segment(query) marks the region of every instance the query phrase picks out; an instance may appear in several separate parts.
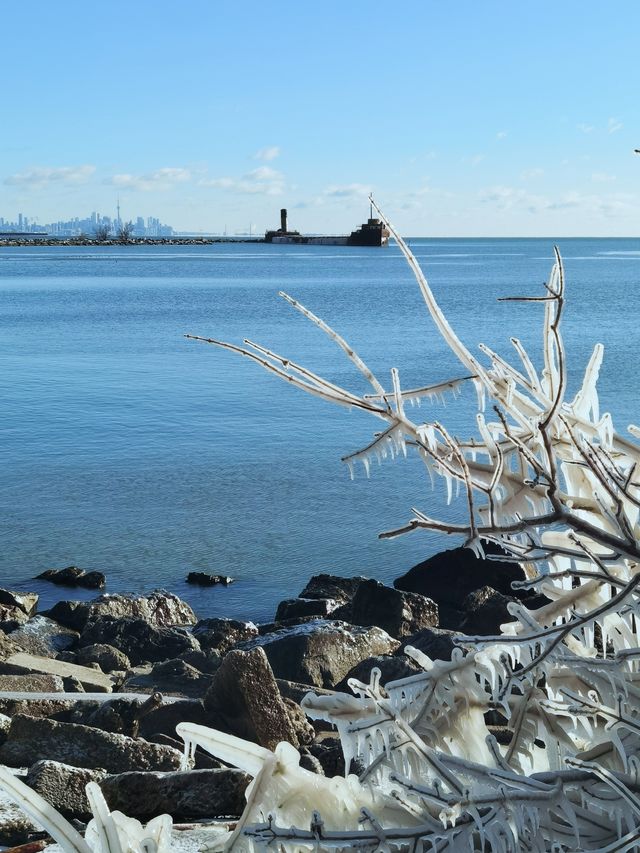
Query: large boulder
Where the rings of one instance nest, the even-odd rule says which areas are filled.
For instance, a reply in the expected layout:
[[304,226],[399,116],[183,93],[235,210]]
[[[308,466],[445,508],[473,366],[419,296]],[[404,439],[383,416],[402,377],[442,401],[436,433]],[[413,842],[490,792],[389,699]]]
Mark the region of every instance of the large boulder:
[[355,679],[366,684],[370,682],[372,670],[376,667],[380,672],[380,682],[383,686],[388,682],[409,677],[422,671],[410,658],[388,655],[378,655],[357,663],[336,686],[336,691],[351,693],[351,689],[348,683],[351,678]]
[[461,632],[438,628],[426,628],[408,637],[404,638],[401,653],[408,646],[412,646],[425,654],[433,660],[442,660],[447,661],[451,660],[452,652],[459,644],[456,644],[455,639]]
[[260,637],[241,646],[247,650],[260,646],[264,649],[272,669],[277,678],[322,687],[332,688],[359,662],[374,655],[393,653],[400,643],[378,627],[366,628],[336,621],[316,620],[295,627],[282,629]]
[[89,603],[89,611],[88,618],[92,620],[102,615],[107,615],[120,618],[125,617],[141,619],[152,625],[160,627],[195,625],[197,618],[189,604],[182,600],[175,594],[162,590],[156,590],[147,595],[139,596],[118,594],[101,596]]
[[0,675],[0,692],[39,693],[47,693],[64,692],[64,682],[62,677],[50,674],[34,673],[29,674],[15,675]]
[[426,627],[438,626],[438,606],[430,599],[417,593],[405,592],[388,587],[377,581],[369,579],[360,581],[351,601],[335,612],[334,618],[345,619],[353,624],[363,626],[376,625],[395,638],[400,638],[414,633]]
[[[437,602],[440,616],[439,625],[444,628],[457,630],[464,616],[464,600],[468,594],[484,586],[489,586],[504,595],[514,596],[524,601],[532,597],[529,591],[514,591],[511,587],[512,582],[526,579],[523,570],[517,562],[478,558],[471,549],[461,547],[439,553],[416,565],[404,575],[394,581],[394,587],[399,590],[418,593]],[[489,542],[482,544],[487,555],[505,556],[505,551]]]
[[100,729],[107,732],[122,734],[132,737],[138,737],[141,723],[145,717],[162,707],[164,703],[161,694],[153,694],[147,699],[121,697],[116,694],[113,699],[102,702],[79,702],[64,721],[75,723]]
[[263,648],[257,647],[247,651],[233,650],[227,654],[213,677],[212,683],[204,698],[204,706],[209,716],[209,725],[271,749],[284,739],[298,747],[299,743],[294,722],[280,693]]
[[196,637],[202,649],[208,652],[215,651],[221,656],[240,643],[252,639],[258,635],[258,628],[254,623],[224,618],[211,618],[198,621],[191,632]]
[[196,639],[182,628],[164,627],[157,627],[141,618],[125,618],[108,615],[103,615],[90,622],[81,634],[80,645],[107,644],[113,646],[126,655],[133,665],[145,662],[156,662],[175,658],[188,651],[200,649]]
[[108,644],[94,644],[87,646],[81,647],[76,654],[76,661],[79,665],[86,666],[97,664],[103,672],[108,673],[115,671],[125,671],[129,669],[132,664],[126,654],[114,647]]
[[323,598],[295,598],[281,601],[278,605],[275,616],[275,622],[279,623],[287,620],[310,616],[315,617],[325,617],[334,612],[341,605],[333,599]]
[[82,631],[87,624],[102,616],[141,619],[153,626],[161,627],[195,625],[197,619],[191,607],[174,594],[163,590],[157,590],[147,595],[139,596],[119,594],[104,594],[89,602],[59,602],[46,613],[60,623],[77,630]]
[[460,625],[460,631],[466,634],[487,636],[501,634],[500,628],[501,624],[514,621],[514,617],[508,612],[508,605],[513,602],[518,603],[517,599],[512,596],[507,596],[488,586],[484,586],[480,589],[474,591],[465,598],[464,605],[464,611],[465,615]]
[[134,772],[109,777],[100,785],[110,809],[123,811],[130,817],[145,821],[162,813],[170,814],[174,820],[186,821],[240,816],[246,805],[244,793],[251,777],[239,770],[226,768],[218,770],[196,770],[163,774]]
[[0,603],[3,607],[16,608],[20,610],[29,618],[35,615],[39,598],[38,594],[29,592],[21,592],[9,590],[5,588],[0,588]]
[[356,592],[359,585],[366,578],[359,576],[347,578],[323,573],[312,577],[301,592],[299,598],[306,599],[328,599],[333,601],[338,605],[343,605],[352,599]]
[[140,723],[139,732],[142,737],[149,738],[156,735],[164,735],[175,738],[177,725],[181,722],[190,722],[205,726],[210,724],[210,718],[205,710],[202,700],[184,699],[173,702],[163,704],[140,717]]
[[134,739],[120,734],[108,733],[92,727],[40,718],[19,715],[13,717],[6,741],[0,748],[0,762],[15,767],[29,766],[40,760],[50,760],[85,768],[102,768],[111,773],[120,773],[132,770],[156,770],[165,771],[179,769],[182,755],[172,748],[149,743],[141,739]]
[[37,761],[29,770],[25,782],[30,787],[41,796],[67,819],[75,819],[86,822],[93,818],[86,793],[86,786],[90,781],[101,783],[107,774],[104,770],[80,768],[49,760]]
[[78,633],[61,625],[53,620],[42,615],[38,615],[28,621],[16,630],[11,632],[11,639],[13,643],[25,652],[34,655],[53,658],[62,651],[70,649],[75,646],[79,638]]
[[181,659],[172,659],[155,664],[148,674],[136,674],[126,679],[121,689],[125,691],[136,692],[151,692],[158,691],[167,695],[195,698],[202,698],[212,682],[212,676],[204,674]]
[[84,569],[74,566],[70,566],[62,569],[48,569],[37,576],[38,579],[49,581],[57,585],[76,587],[80,587],[88,589],[103,589],[106,582],[105,576],[102,572],[96,571],[92,571],[88,572]]

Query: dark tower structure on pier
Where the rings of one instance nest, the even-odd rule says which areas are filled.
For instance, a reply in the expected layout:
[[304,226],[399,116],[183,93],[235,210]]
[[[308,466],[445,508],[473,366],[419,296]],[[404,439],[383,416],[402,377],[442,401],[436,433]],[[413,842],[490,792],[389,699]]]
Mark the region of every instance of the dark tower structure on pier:
[[283,208],[280,212],[281,224],[280,230],[283,234],[287,234],[287,209]]

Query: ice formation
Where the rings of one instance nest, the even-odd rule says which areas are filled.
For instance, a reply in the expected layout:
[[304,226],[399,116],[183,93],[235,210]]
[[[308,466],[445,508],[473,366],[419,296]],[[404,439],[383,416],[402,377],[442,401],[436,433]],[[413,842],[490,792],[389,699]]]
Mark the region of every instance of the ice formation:
[[118,811],[111,812],[105,802],[100,787],[92,781],[85,787],[93,817],[87,826],[84,838],[62,815],[41,796],[14,776],[7,768],[0,767],[0,787],[38,824],[44,828],[66,853],[168,853],[171,847],[172,818],[166,814],[156,817],[145,826],[138,821],[129,817]]
[[[449,498],[457,486],[467,503],[467,522],[454,524],[416,509],[405,526],[380,535],[390,537],[421,528],[464,535],[467,546],[482,555],[484,542],[498,543],[524,567],[526,579],[519,584],[545,594],[551,602],[536,610],[510,604],[511,619],[496,637],[464,637],[449,661],[433,661],[414,648],[407,651],[424,672],[381,686],[375,669],[368,684],[352,681],[353,696],[307,696],[302,705],[308,715],[336,725],[348,764],[355,758],[362,772],[334,786],[335,780],[317,780],[300,768],[293,748],[280,746],[275,754],[188,726],[180,731],[187,738],[255,775],[244,817],[226,843],[227,849],[254,851],[268,846],[283,850],[479,851],[640,851],[640,639],[638,635],[640,568],[640,446],[615,432],[609,413],[600,415],[596,385],[604,348],[596,345],[577,395],[567,399],[566,358],[560,328],[564,302],[564,271],[559,251],[542,295],[517,298],[543,305],[543,364],[538,371],[519,340],[511,339],[519,363],[512,364],[483,345],[483,362],[466,349],[441,311],[413,254],[379,210],[409,264],[437,328],[463,366],[464,376],[445,384],[404,391],[394,368],[388,390],[339,334],[285,293],[285,300],[333,339],[371,386],[371,394],[360,396],[249,340],[241,346],[200,338],[246,356],[297,387],[330,402],[371,413],[386,424],[367,446],[344,458],[351,465],[416,452],[430,475],[444,477]],[[478,391],[477,437],[460,442],[439,421],[415,423],[405,404],[424,396],[439,396],[470,380]],[[488,712],[503,720],[510,736],[499,744],[486,725]],[[640,430],[631,426],[628,433],[638,439]]]

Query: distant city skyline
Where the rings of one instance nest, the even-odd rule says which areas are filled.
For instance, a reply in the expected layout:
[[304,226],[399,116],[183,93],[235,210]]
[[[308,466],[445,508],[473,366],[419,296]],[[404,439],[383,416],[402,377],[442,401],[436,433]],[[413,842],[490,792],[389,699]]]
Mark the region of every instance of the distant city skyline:
[[54,236],[78,236],[83,235],[90,236],[102,226],[108,228],[111,233],[116,234],[125,223],[132,223],[133,227],[132,236],[155,237],[171,236],[177,233],[173,227],[162,223],[159,218],[151,216],[145,218],[140,216],[132,217],[122,217],[118,204],[115,218],[93,211],[88,217],[80,217],[76,216],[66,220],[58,219],[48,223],[41,223],[38,217],[31,217],[19,212],[16,218],[12,220],[0,216],[0,232],[45,233]]
[[279,207],[289,208],[291,226],[303,232],[345,233],[367,218],[367,195],[371,190],[391,220],[407,236],[637,236],[640,232],[640,143],[638,38],[640,3],[622,0],[611,6],[574,0],[540,0],[533,5],[502,0],[450,4],[409,0],[392,9],[380,0],[325,0],[321,10],[314,5],[249,1],[238,5],[189,0],[180,14],[158,14],[152,4],[112,0],[108,10],[69,0],[63,6],[34,0],[29,6],[3,5],[3,86],[3,131],[0,140],[0,210],[36,212],[42,221],[69,221],[81,210],[115,210],[118,194],[123,208],[151,214],[179,231],[260,232],[277,225]]

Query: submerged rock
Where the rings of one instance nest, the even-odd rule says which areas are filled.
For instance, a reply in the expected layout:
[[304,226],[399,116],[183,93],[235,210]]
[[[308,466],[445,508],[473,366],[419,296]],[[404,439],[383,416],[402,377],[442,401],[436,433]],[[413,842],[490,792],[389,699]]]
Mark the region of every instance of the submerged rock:
[[232,583],[234,579],[228,576],[210,574],[203,572],[189,572],[186,579],[186,583],[204,586],[222,585],[227,586]]
[[104,574],[97,571],[87,571],[76,566],[70,566],[63,569],[56,570],[52,569],[47,570],[36,576],[37,579],[46,580],[58,585],[87,588],[88,589],[104,589],[106,580]]

